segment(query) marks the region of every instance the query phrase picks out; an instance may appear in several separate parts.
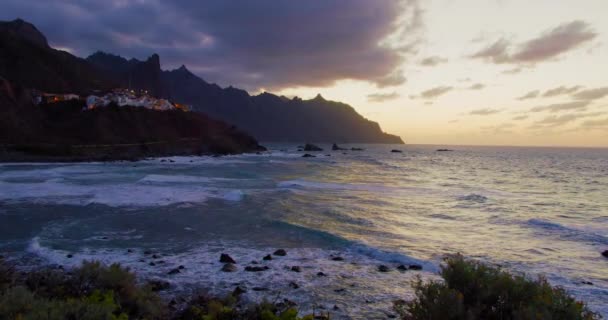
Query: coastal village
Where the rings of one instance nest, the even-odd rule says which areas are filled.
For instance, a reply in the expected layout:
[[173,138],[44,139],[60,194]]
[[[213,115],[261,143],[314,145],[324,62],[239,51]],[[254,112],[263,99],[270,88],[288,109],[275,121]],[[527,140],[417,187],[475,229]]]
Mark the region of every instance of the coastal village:
[[86,101],[86,106],[84,109],[89,110],[106,107],[113,103],[121,107],[127,106],[138,107],[142,107],[153,110],[162,111],[172,110],[191,111],[191,107],[187,105],[171,102],[166,99],[159,99],[152,96],[145,90],[132,90],[119,88],[106,93],[94,94],[84,97],[74,94],[58,94],[39,92],[34,92],[33,97],[34,102],[38,105],[42,103],[50,104],[64,101],[77,100],[82,100]]

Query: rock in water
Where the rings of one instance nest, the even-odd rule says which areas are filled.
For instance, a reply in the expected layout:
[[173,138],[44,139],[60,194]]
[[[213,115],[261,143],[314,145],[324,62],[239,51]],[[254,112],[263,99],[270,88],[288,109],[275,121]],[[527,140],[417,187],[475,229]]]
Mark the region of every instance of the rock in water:
[[384,265],[380,265],[379,267],[378,265],[378,271],[381,272],[388,272],[390,271],[389,267],[388,267]]
[[269,254],[267,255],[264,257],[263,256],[263,260],[269,261],[267,260],[272,260],[272,256]]
[[353,147],[352,149],[351,147],[351,151],[364,151],[364,149],[362,148]]
[[323,151],[323,149],[315,145],[307,143],[304,147],[304,151]]
[[291,271],[295,272],[299,272],[297,273],[301,272],[301,267],[299,266],[292,266],[291,269]]
[[454,150],[448,149],[438,149],[435,151],[440,152],[449,152]]
[[153,279],[153,280],[148,281],[148,285],[152,291],[156,292],[165,290],[169,288],[170,287],[170,283],[166,281],[162,280]]
[[235,264],[231,263],[227,263],[222,267],[221,271],[226,272],[236,272],[238,269]]
[[287,254],[286,250],[282,249],[279,249],[274,252],[274,255],[279,256],[286,256]]
[[317,156],[309,154],[305,154],[301,157],[308,158],[316,157]]
[[180,270],[177,268],[175,268],[171,270],[167,273],[170,275],[172,275],[180,273]]
[[401,271],[407,271],[408,269],[408,267],[402,264],[398,266],[397,269]]
[[232,257],[227,254],[222,253],[220,257],[220,262],[223,263],[231,263],[233,264],[237,262],[232,258]]
[[412,270],[421,270],[423,269],[421,265],[415,264],[411,264],[410,266],[409,264],[409,269]]
[[259,272],[268,270],[270,268],[267,266],[247,266],[245,269],[245,271],[252,272]]
[[344,148],[339,147],[336,143],[333,143],[332,148],[333,151],[343,150],[347,150]]
[[246,292],[247,291],[243,289],[238,286],[237,286],[232,293],[233,296],[236,297],[237,297]]
[[394,149],[390,151],[393,153],[402,153],[402,151],[397,149]]
[[608,257],[608,250],[606,250],[602,252],[602,256],[606,257],[607,259]]

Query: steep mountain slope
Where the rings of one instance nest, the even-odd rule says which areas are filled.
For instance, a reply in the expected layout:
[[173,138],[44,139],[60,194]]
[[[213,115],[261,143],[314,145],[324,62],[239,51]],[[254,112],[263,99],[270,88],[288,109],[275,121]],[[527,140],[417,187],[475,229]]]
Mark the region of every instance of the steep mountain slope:
[[65,93],[69,92],[84,93],[97,89],[108,89],[115,86],[109,78],[102,75],[85,60],[74,56],[64,51],[56,50],[48,46],[45,36],[37,30],[35,26],[22,20],[18,19],[10,22],[0,22],[0,75],[14,83],[28,88],[32,88],[55,93]]
[[[185,66],[169,71],[162,71],[155,66],[159,56],[154,55],[144,62],[133,59],[129,60],[109,54],[99,52],[86,59],[109,75],[113,75],[115,82],[130,83],[132,87],[138,89],[153,90],[161,96],[177,102],[192,105],[194,111],[201,112],[235,125],[256,137],[258,140],[273,142],[301,142],[305,141],[345,143],[349,142],[368,143],[403,143],[400,137],[384,133],[378,124],[362,117],[349,105],[323,99],[320,95],[310,101],[297,98],[290,99],[266,93],[251,97],[246,91],[232,87],[222,88],[215,84],[209,83],[190,72]],[[145,83],[134,79],[140,79],[139,74],[146,74]],[[160,82],[160,90],[150,89],[156,86],[156,82]],[[158,72],[153,71],[156,67]]]

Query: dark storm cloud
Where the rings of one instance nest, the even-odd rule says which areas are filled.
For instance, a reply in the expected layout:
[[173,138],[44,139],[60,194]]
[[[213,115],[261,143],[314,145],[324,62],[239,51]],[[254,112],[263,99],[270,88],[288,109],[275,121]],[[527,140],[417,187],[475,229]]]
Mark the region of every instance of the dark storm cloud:
[[[274,89],[293,86],[325,86],[342,79],[353,79],[369,81],[381,87],[405,83],[405,76],[398,69],[408,54],[415,51],[421,19],[421,11],[416,0],[369,1],[365,0],[337,1],[316,0],[300,1],[235,1],[213,0],[206,1],[184,0],[167,1],[119,0],[48,1],[28,0],[4,0],[0,14],[1,20],[11,20],[20,17],[33,23],[46,34],[52,45],[68,48],[77,55],[85,56],[97,50],[103,50],[129,57],[143,59],[154,53],[158,53],[165,68],[185,65],[208,80],[217,81],[224,85],[233,84],[251,89],[264,88]],[[384,41],[389,35],[397,42]]]
[[594,39],[597,35],[585,21],[573,21],[571,22],[562,24],[554,28],[543,33],[535,38],[519,44],[514,44],[509,40],[502,38],[486,46],[486,47],[471,55],[471,58],[477,58],[497,64],[517,64],[532,65],[553,59],[569,51],[573,50]]
[[390,93],[376,93],[367,95],[367,100],[370,102],[382,102],[396,99],[400,97],[400,96],[397,92],[394,92]]

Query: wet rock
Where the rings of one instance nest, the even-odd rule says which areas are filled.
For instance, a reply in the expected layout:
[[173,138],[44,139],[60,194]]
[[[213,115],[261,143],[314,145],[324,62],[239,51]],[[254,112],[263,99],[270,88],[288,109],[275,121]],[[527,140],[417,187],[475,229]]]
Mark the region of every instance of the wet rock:
[[246,290],[243,289],[239,286],[238,286],[233,290],[232,295],[232,296],[237,297],[243,294],[244,293],[246,293]]
[[155,263],[153,262],[149,262],[150,267],[151,266],[155,266]]
[[593,285],[593,283],[589,281],[583,281],[580,283],[587,285]]
[[155,254],[151,256],[153,257],[151,258],[155,259],[159,259],[161,257],[159,255]]
[[397,318],[398,317],[394,314],[389,313],[385,315],[388,317],[386,318],[393,319]]
[[180,270],[177,268],[175,268],[171,270],[167,273],[170,275],[172,275],[180,273]]
[[170,288],[170,283],[166,281],[155,279],[148,281],[148,285],[152,291],[156,292],[166,290]]
[[333,310],[337,311],[341,309],[336,305],[334,305],[333,308]]
[[270,268],[267,266],[247,266],[246,268],[245,266],[245,271],[252,272],[259,272],[268,270]]
[[408,269],[409,268],[405,265],[402,264],[398,266],[397,269],[401,271],[407,271]]
[[379,267],[378,265],[378,271],[381,272],[389,272],[390,270],[390,268],[384,265],[380,265]]
[[393,153],[402,153],[402,151],[397,149],[394,149],[390,151]]
[[602,256],[605,256],[603,257],[608,258],[608,250],[606,250],[602,252]]
[[339,256],[334,256],[330,258],[332,259],[330,260],[337,261],[344,261],[344,258]]
[[147,250],[143,252],[144,255],[148,255],[152,254],[152,251]]
[[139,262],[141,262],[145,263],[146,261],[144,259],[140,259]]
[[424,268],[421,265],[417,264],[410,264],[409,267],[410,270],[421,270]]
[[156,262],[159,264],[163,264],[166,262],[164,260],[160,260]]
[[66,256],[67,258],[71,258],[74,256],[71,254],[67,254]]
[[128,249],[127,252],[128,253],[133,253],[133,250],[132,249]]
[[351,151],[364,151],[364,149],[362,148],[353,147],[352,149],[351,147]]
[[306,144],[303,149],[305,150],[303,151],[323,151],[323,149],[313,144]]
[[333,143],[332,148],[333,151],[343,150],[347,150],[344,148],[339,147],[336,143]]
[[253,264],[259,264],[259,262],[255,260],[254,260],[249,263]]
[[318,271],[317,276],[321,277],[325,277],[328,275],[323,272],[319,272]]
[[230,256],[228,254],[222,253],[220,257],[220,262],[223,263],[236,263],[236,261]]
[[279,249],[274,252],[274,255],[279,256],[286,256],[287,254],[286,250],[282,249]]
[[186,268],[182,265],[179,265],[178,268],[180,270],[182,270]]
[[226,272],[236,272],[238,269],[235,264],[231,263],[227,263],[222,267],[221,271]]
[[298,289],[300,287],[297,283],[293,282],[291,282],[289,283],[289,287],[290,287],[294,289]]
[[292,266],[290,270],[294,272],[299,272],[297,273],[301,272],[301,267],[299,266]]
[[313,155],[306,153],[308,154],[305,154],[301,157],[306,158],[312,158],[317,156]]
[[263,260],[269,261],[267,260],[272,260],[272,256],[269,254],[267,255],[264,257],[263,256]]
[[264,287],[253,287],[252,290],[255,291],[268,291],[271,289]]
[[344,288],[338,288],[340,289],[335,289],[334,292],[338,293],[342,293],[346,291],[346,289]]
[[435,151],[440,152],[449,152],[454,150],[448,149],[438,149]]

